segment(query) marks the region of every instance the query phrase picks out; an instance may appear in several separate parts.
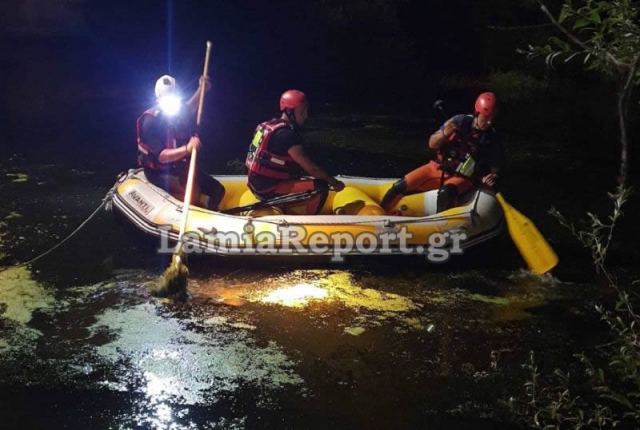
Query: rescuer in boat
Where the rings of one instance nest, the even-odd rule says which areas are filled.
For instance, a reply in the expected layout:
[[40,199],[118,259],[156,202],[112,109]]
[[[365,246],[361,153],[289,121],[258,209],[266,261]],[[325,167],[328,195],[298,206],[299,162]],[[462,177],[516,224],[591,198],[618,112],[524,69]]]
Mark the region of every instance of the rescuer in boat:
[[495,187],[502,160],[502,148],[492,124],[496,111],[496,95],[490,91],[479,95],[475,103],[474,115],[458,114],[449,119],[428,138],[428,147],[438,152],[436,159],[410,172],[403,178],[394,183],[384,196],[380,204],[387,213],[391,213],[402,197],[408,195],[438,189],[437,212],[456,206],[459,197],[480,184],[490,188]]
[[[201,150],[202,144],[195,132],[193,116],[197,110],[199,88],[185,103],[181,100],[175,79],[167,74],[158,79],[155,85],[155,93],[157,104],[143,113],[137,120],[137,133],[138,165],[144,168],[145,175],[151,183],[164,189],[178,199],[183,199],[185,191],[189,167],[189,157],[194,149]],[[199,169],[196,169],[194,180],[194,191],[192,195],[192,204],[213,210],[217,210],[225,192],[223,185]],[[205,78],[206,91],[210,88],[209,78]]]
[[281,116],[259,124],[252,140],[246,159],[246,165],[248,169],[248,186],[259,199],[263,200],[294,193],[318,191],[305,202],[305,214],[317,214],[322,209],[330,188],[336,191],[341,191],[345,184],[328,174],[305,154],[300,129],[308,117],[308,103],[304,92],[292,89],[284,92],[279,101]]

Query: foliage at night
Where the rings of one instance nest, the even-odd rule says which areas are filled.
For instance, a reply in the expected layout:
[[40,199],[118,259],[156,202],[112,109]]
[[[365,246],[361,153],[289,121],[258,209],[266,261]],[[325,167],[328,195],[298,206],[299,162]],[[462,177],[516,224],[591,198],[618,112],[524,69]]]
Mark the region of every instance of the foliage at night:
[[620,144],[620,164],[618,181],[624,188],[627,179],[629,166],[629,143],[627,121],[629,103],[634,89],[640,82],[640,26],[638,4],[630,0],[599,1],[588,0],[575,5],[571,2],[564,2],[558,18],[554,17],[544,3],[538,1],[541,10],[561,33],[563,37],[551,37],[548,44],[542,47],[530,46],[528,52],[529,57],[544,55],[548,66],[553,67],[556,62],[561,60],[566,63],[580,58],[587,68],[615,81],[617,88],[617,113],[619,122]]
[[622,285],[608,267],[607,258],[617,225],[623,215],[623,207],[633,193],[627,185],[629,166],[629,142],[627,126],[628,107],[634,89],[640,82],[638,63],[640,59],[640,32],[637,3],[628,0],[602,1],[587,0],[582,2],[564,2],[558,18],[554,17],[544,3],[538,2],[542,11],[563,37],[551,37],[545,46],[530,46],[526,52],[530,58],[545,56],[546,65],[553,69],[560,62],[566,63],[580,59],[587,69],[615,82],[617,89],[617,111],[620,139],[620,151],[618,185],[615,192],[608,194],[613,207],[611,214],[605,219],[587,211],[588,220],[583,227],[577,227],[554,207],[550,212],[591,254],[594,267],[602,283],[616,293],[617,301],[611,310],[600,304],[594,307],[609,330],[611,339],[594,354],[583,353],[575,355],[576,361],[570,370],[555,369],[551,375],[541,374],[532,351],[529,362],[524,365],[530,376],[526,385],[526,399],[523,406],[517,410],[530,426],[541,429],[566,428],[609,428],[621,425],[637,426],[640,421],[640,317],[636,311],[638,302],[633,285]]

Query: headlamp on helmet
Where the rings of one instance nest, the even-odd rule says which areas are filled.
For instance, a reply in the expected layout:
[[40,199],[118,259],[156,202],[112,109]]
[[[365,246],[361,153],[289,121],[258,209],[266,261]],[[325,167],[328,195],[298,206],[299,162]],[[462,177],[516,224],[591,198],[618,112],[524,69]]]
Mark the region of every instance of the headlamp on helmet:
[[182,101],[177,89],[176,79],[174,77],[167,75],[163,75],[156,81],[155,88],[155,95],[160,108],[167,116],[174,116],[178,114],[182,105]]
[[173,116],[177,115],[180,111],[182,105],[182,101],[179,95],[175,94],[170,94],[162,96],[158,99],[158,105],[165,115],[169,116]]

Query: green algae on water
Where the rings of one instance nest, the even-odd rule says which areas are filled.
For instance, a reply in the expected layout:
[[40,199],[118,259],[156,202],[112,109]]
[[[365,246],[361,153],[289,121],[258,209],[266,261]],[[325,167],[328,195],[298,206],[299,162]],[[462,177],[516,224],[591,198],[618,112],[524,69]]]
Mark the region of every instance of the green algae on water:
[[349,334],[353,336],[358,336],[365,332],[366,330],[364,327],[356,326],[352,327],[345,327],[343,331],[344,333]]
[[[393,314],[406,312],[417,309],[417,305],[409,298],[397,294],[384,292],[368,288],[363,288],[355,283],[350,272],[342,271],[328,274],[319,279],[309,281],[303,277],[304,272],[294,272],[288,279],[278,280],[276,287],[263,289],[249,293],[249,301],[278,305],[295,308],[303,308],[315,302],[336,302],[348,308]],[[297,277],[300,282],[295,282]]]
[[32,279],[30,271],[25,267],[12,267],[0,273],[0,303],[4,304],[0,317],[12,320],[22,324],[26,324],[31,320],[33,312],[37,310],[51,308],[55,301],[53,297],[47,289]]

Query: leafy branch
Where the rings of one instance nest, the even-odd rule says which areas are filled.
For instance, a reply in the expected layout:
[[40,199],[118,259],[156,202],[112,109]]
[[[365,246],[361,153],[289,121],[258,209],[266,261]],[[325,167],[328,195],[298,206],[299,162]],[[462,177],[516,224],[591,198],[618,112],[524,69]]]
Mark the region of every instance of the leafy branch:
[[556,60],[562,59],[564,64],[581,57],[587,69],[595,71],[615,80],[617,87],[617,109],[620,144],[620,160],[618,182],[623,187],[626,183],[629,169],[628,152],[629,142],[626,123],[629,100],[633,90],[640,82],[640,74],[638,67],[640,60],[640,24],[638,6],[631,0],[582,0],[578,8],[570,1],[565,1],[557,18],[553,15],[542,1],[536,0],[542,12],[564,38],[552,36],[544,46],[529,45],[527,49],[518,51],[532,58],[543,56],[548,67],[554,68]]

